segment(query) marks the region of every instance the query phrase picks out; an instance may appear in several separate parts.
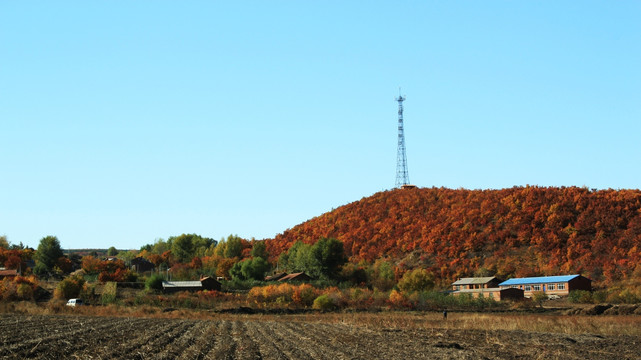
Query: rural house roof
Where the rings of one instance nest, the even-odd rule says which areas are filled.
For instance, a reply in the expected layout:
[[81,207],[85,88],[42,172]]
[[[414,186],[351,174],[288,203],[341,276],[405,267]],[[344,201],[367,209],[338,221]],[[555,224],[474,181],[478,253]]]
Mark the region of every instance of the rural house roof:
[[12,276],[16,276],[18,275],[17,270],[13,269],[9,269],[11,270],[0,270],[0,277]]
[[496,279],[496,277],[472,277],[468,278],[462,278],[454,282],[452,285],[462,285],[481,284],[485,284],[491,281]]
[[202,287],[202,285],[201,281],[163,281],[162,285],[163,285],[164,288],[186,288],[191,287],[198,288]]
[[312,278],[303,272],[298,272],[300,273],[293,273],[285,276],[279,279],[278,281],[282,281],[295,280],[308,280]]
[[575,274],[577,275],[567,275],[553,276],[537,277],[515,278],[507,280],[499,284],[499,286],[519,285],[524,284],[533,284],[552,283],[567,282],[582,275]]
[[265,277],[265,281],[275,281],[280,279],[285,276],[287,276],[287,273],[283,272],[279,273]]

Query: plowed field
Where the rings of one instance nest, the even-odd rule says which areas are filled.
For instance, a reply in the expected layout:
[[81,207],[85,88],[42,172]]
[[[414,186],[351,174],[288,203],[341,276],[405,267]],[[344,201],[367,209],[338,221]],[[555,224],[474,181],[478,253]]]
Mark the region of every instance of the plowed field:
[[423,329],[373,328],[346,323],[293,321],[244,317],[210,320],[100,317],[77,316],[0,314],[0,358],[75,359],[340,359],[478,359],[489,358],[510,359],[519,358],[528,359],[547,358],[570,359],[641,359],[641,342],[634,336],[572,335],[521,331],[430,328]]

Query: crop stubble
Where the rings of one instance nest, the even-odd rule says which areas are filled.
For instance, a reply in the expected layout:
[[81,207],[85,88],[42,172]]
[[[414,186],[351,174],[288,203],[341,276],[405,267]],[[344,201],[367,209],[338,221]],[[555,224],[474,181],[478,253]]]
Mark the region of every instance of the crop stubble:
[[317,321],[290,321],[245,317],[229,318],[217,320],[172,319],[2,314],[0,318],[0,358],[67,359],[173,359],[177,358],[192,359],[407,359],[552,358],[575,359],[640,359],[641,340],[634,336],[575,335],[521,331],[427,328],[404,329],[363,327],[354,324]]

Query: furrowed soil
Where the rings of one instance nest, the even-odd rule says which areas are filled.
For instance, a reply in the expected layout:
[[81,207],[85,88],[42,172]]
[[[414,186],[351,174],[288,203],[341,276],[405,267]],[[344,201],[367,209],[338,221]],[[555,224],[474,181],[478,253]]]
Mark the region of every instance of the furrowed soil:
[[[356,316],[329,314],[316,314],[311,316],[213,315],[204,320],[194,319],[83,316],[71,315],[46,315],[0,314],[0,358],[7,359],[284,359],[540,359],[641,359],[641,338],[635,330],[628,334],[592,334],[575,331],[571,333],[505,329],[480,329],[476,327],[459,326],[454,322],[438,320],[434,316],[428,321],[421,320],[421,316],[398,316],[385,314]],[[635,320],[630,326],[636,328],[637,324]]]

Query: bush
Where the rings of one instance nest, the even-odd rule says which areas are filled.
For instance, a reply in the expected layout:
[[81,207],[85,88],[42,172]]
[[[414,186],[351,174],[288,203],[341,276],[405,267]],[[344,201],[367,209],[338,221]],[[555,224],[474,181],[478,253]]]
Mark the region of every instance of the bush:
[[333,310],[337,308],[337,305],[335,299],[331,296],[327,294],[323,294],[315,299],[313,303],[313,308],[316,309],[324,311],[329,311]]
[[424,269],[416,269],[412,271],[405,273],[401,279],[398,284],[398,288],[402,291],[407,293],[411,292],[420,291],[426,291],[431,290],[434,286],[434,278],[433,274]]
[[570,291],[568,297],[568,301],[572,303],[585,303],[585,304],[593,302],[592,297],[592,295],[590,291],[582,290],[572,290],[574,291]]
[[602,303],[606,301],[608,293],[604,290],[599,290],[592,293],[592,298],[594,303]]
[[392,307],[397,308],[405,308],[410,306],[410,303],[402,293],[396,290],[392,290],[390,293],[389,298],[389,303]]
[[104,305],[110,304],[115,302],[117,297],[117,283],[115,282],[109,282],[104,285],[103,290],[101,297],[101,303]]
[[162,284],[164,280],[163,276],[156,274],[155,274],[150,277],[149,277],[145,283],[145,288],[148,290],[161,290],[163,289]]
[[314,300],[317,295],[317,290],[309,284],[303,284],[293,288],[292,301],[296,304],[307,306],[313,305]]
[[80,292],[85,282],[83,278],[78,276],[74,276],[72,277],[68,277],[59,282],[58,285],[54,291],[54,298],[59,299],[67,299],[75,298],[79,297]]
[[19,298],[23,300],[29,300],[33,299],[34,292],[32,287],[27,284],[23,283],[18,285],[16,293],[18,297]]
[[607,296],[607,301],[613,303],[618,303],[633,304],[641,302],[641,298],[628,289],[624,289],[621,291],[614,291]]

